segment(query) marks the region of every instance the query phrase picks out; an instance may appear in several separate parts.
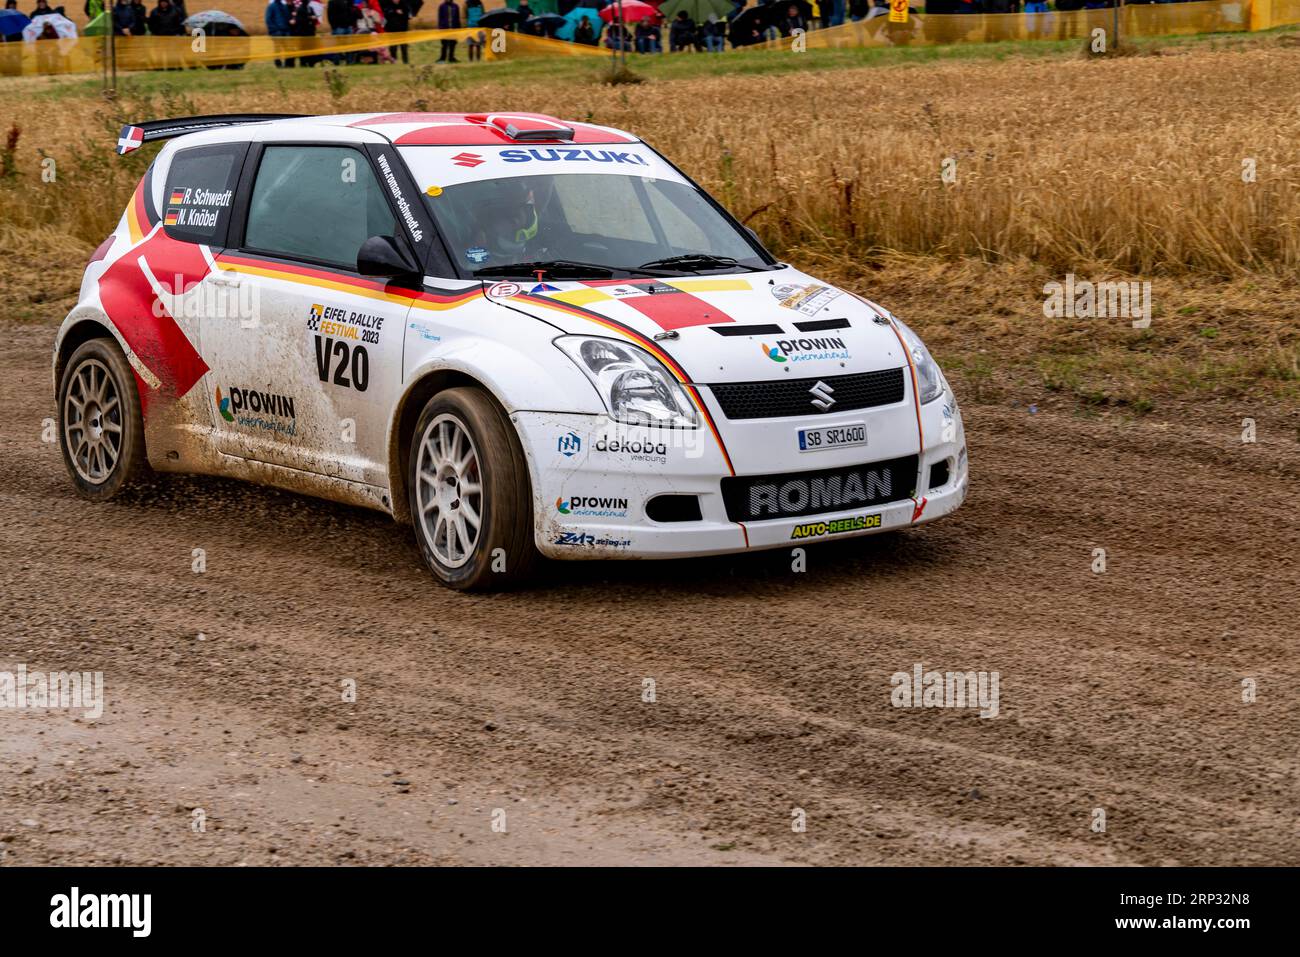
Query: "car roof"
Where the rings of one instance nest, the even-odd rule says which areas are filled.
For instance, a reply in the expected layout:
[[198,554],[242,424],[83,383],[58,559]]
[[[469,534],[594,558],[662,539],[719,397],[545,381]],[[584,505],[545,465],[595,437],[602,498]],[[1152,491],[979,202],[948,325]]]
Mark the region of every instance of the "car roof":
[[[639,142],[639,138],[621,130],[585,123],[564,120],[543,114],[524,112],[473,113],[396,112],[307,117],[270,121],[274,127],[283,128],[301,124],[365,130],[379,134],[399,146],[418,145],[468,146],[573,144],[578,145],[628,143]],[[548,127],[557,130],[557,136],[547,137]]]

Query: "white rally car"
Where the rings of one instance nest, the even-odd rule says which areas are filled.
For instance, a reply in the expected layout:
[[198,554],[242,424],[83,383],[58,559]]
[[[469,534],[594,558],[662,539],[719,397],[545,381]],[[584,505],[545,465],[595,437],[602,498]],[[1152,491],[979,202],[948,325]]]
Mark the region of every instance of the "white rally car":
[[917,336],[887,310],[776,261],[747,230],[656,150],[626,132],[532,114],[393,113],[321,117],[234,115],[151,122],[123,129],[119,152],[167,138],[119,222],[86,269],[78,303],[58,332],[53,364],[63,457],[80,494],[105,500],[148,470],[227,475],[381,510],[412,524],[428,566],[448,586],[486,587],[525,577],[538,553],[558,559],[697,556],[783,546],[907,527],[943,516],[960,506],[968,486],[966,448],[960,413],[944,376]]

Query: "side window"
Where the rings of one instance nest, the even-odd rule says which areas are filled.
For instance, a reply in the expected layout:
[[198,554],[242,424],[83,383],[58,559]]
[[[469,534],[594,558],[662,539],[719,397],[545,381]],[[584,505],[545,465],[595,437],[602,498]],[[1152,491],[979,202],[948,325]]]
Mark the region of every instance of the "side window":
[[224,144],[215,146],[199,147],[178,151],[171,161],[163,198],[163,221],[165,230],[170,237],[181,241],[218,246],[224,246],[231,213],[234,192],[248,144]]
[[364,152],[348,147],[322,146],[267,146],[263,152],[249,206],[243,247],[269,253],[326,262],[354,269],[362,242],[373,235],[396,235],[396,221]]

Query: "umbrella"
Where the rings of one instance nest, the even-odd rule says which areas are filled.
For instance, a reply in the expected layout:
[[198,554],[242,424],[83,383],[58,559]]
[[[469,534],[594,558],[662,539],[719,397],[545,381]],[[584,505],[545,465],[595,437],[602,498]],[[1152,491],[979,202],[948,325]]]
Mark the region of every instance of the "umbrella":
[[246,28],[238,19],[231,15],[222,11],[213,9],[193,14],[184,21],[184,25],[188,30],[201,29],[210,32],[208,28],[212,24],[218,24],[237,28],[247,34]]
[[728,31],[728,39],[733,47],[739,47],[754,43],[761,42],[762,38],[755,39],[752,34],[756,30],[761,34],[769,23],[769,6],[745,7],[730,23]]
[[485,13],[479,18],[478,25],[489,29],[509,27],[515,25],[520,19],[520,15],[517,10],[506,8],[499,8]]
[[44,30],[46,25],[52,26],[59,38],[77,38],[77,29],[74,23],[66,17],[59,14],[44,14],[33,19],[22,31],[23,39],[28,42],[35,42]]
[[[211,9],[196,13],[187,17],[183,23],[187,33],[199,30],[212,37],[230,38],[249,37],[248,31],[239,19],[221,10]],[[230,70],[243,69],[245,65],[242,61],[222,64],[207,64],[208,70]],[[232,45],[230,52],[235,53],[247,49],[247,44]]]
[[777,25],[786,17],[790,6],[795,6],[807,25],[811,19],[812,15],[811,4],[806,0],[770,0],[770,2],[761,4],[760,9],[766,11],[766,20],[768,24]]
[[525,25],[527,32],[541,36],[552,35],[557,35],[558,31],[568,24],[568,19],[556,13],[543,13],[529,18]]
[[17,10],[1,10],[0,15],[0,35],[7,36],[19,34],[30,22],[29,18]]
[[600,11],[600,17],[608,23],[612,22],[617,19],[621,8],[622,18],[625,23],[634,23],[638,21],[648,19],[653,21],[660,19],[660,13],[656,8],[642,0],[614,0]]
[[676,17],[678,13],[684,10],[692,20],[698,24],[706,21],[711,14],[721,20],[733,9],[733,4],[728,0],[664,0],[659,7],[660,13],[667,18],[671,19]]
[[557,38],[571,40],[575,39],[575,32],[580,21],[585,16],[592,26],[594,34],[598,39],[605,23],[600,19],[599,10],[591,7],[579,6],[563,16],[567,22],[566,26],[557,31]]
[[106,34],[111,28],[111,12],[106,10],[100,13],[82,28],[81,35],[85,37],[102,36]]

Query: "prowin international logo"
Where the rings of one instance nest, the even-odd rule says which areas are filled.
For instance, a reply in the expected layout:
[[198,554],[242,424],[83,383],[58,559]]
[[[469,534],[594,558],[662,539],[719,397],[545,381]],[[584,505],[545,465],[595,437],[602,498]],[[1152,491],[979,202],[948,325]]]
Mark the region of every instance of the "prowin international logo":
[[850,359],[850,354],[843,339],[838,337],[814,337],[786,340],[778,340],[773,348],[762,342],[763,351],[771,360],[778,362],[790,361],[796,363],[816,360],[843,359]]
[[288,396],[251,389],[228,387],[225,395],[219,387],[215,390],[218,411],[224,420],[242,426],[292,435],[296,433],[296,420],[294,399]]
[[146,894],[82,894],[75,885],[68,894],[59,894],[52,897],[50,902],[52,909],[50,920],[51,927],[59,929],[91,928],[96,929],[130,929],[136,938],[148,938],[151,932],[152,895]]
[[573,496],[566,498],[562,496],[556,499],[556,508],[563,515],[575,515],[593,517],[626,517],[629,506],[628,499],[617,497]]

